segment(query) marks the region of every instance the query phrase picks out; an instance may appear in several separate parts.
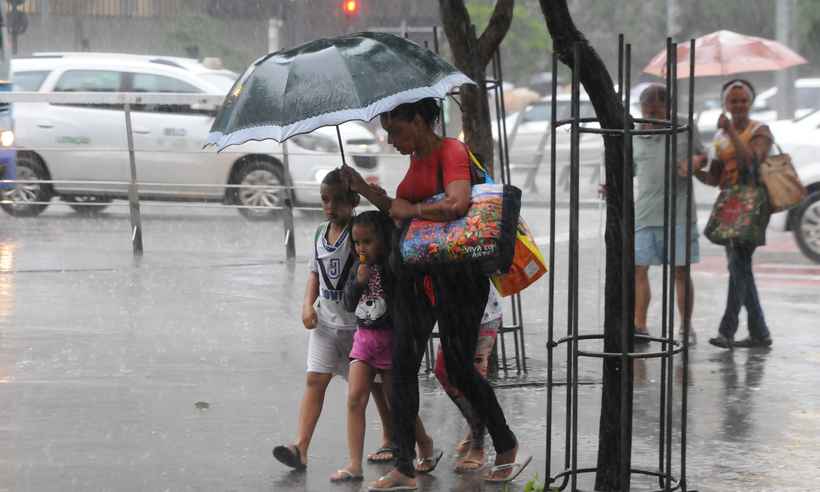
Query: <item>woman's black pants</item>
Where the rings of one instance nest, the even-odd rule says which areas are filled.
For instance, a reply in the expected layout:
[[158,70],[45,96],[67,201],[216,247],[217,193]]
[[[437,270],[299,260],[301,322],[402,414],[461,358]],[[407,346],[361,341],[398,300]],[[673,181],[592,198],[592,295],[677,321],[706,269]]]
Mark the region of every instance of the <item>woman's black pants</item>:
[[396,468],[405,475],[414,477],[415,439],[414,426],[419,407],[418,373],[434,323],[438,323],[440,340],[447,372],[453,386],[459,389],[474,408],[490,434],[496,451],[500,453],[513,449],[517,444],[516,438],[508,426],[503,412],[488,381],[480,375],[473,364],[479,330],[490,286],[488,278],[474,265],[453,265],[440,268],[438,272],[429,274],[435,301],[432,306],[424,290],[425,275],[403,271],[396,276],[396,288],[394,292],[392,320],[394,324],[393,381],[391,409],[394,422],[395,442],[398,448]]

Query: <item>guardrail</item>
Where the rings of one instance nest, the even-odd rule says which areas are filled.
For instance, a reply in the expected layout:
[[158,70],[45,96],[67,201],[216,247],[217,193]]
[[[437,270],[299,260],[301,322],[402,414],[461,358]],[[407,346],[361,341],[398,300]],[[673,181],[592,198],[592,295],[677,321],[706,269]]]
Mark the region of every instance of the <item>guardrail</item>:
[[[291,182],[283,185],[248,185],[224,183],[197,183],[175,184],[138,181],[137,153],[157,153],[170,152],[159,149],[146,149],[135,146],[132,125],[132,112],[141,105],[196,105],[215,109],[224,102],[224,95],[210,94],[104,92],[57,92],[51,93],[29,92],[0,93],[0,103],[98,104],[122,106],[124,128],[127,145],[121,148],[84,146],[82,152],[127,152],[129,164],[129,181],[38,180],[22,179],[0,180],[0,184],[77,185],[101,185],[108,189],[112,188],[127,191],[130,214],[132,247],[135,257],[143,254],[141,206],[139,191],[141,187],[159,188],[168,187],[199,189],[216,188],[222,189],[241,188],[245,190],[288,191],[282,205],[261,206],[234,204],[219,204],[220,208],[280,210],[285,232],[283,240],[288,260],[295,258],[293,210],[319,210],[319,207],[295,206],[293,199],[294,190],[318,189],[318,185],[296,185]],[[290,153],[287,142],[276,144],[276,152],[271,154],[281,158],[286,176],[291,176],[289,162],[291,156],[308,154]],[[14,146],[10,150],[67,151],[64,147],[55,147],[34,149]],[[207,208],[218,206],[201,203],[175,203],[175,206],[182,206]],[[71,206],[108,206],[112,203],[72,202]],[[390,154],[359,153],[346,151],[351,156],[364,155],[376,157]],[[173,153],[186,153],[215,152],[206,148],[201,151],[181,150]],[[27,205],[47,205],[51,202],[26,201]],[[0,203],[16,203],[4,198]],[[228,147],[224,153],[237,152]],[[117,206],[126,204],[112,204]]]

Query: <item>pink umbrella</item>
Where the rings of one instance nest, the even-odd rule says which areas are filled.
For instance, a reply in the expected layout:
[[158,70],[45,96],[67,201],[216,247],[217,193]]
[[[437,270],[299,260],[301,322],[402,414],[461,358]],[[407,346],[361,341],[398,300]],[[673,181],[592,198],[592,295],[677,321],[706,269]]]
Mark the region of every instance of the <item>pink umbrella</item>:
[[[723,76],[742,72],[771,71],[778,70],[801,64],[806,64],[807,60],[789,48],[778,42],[760,37],[748,36],[725,30],[721,30],[695,39],[695,76]],[[689,43],[681,43],[677,49],[677,70],[678,78],[687,78],[689,74]],[[644,72],[662,77],[666,76],[666,49],[655,56],[644,69]]]

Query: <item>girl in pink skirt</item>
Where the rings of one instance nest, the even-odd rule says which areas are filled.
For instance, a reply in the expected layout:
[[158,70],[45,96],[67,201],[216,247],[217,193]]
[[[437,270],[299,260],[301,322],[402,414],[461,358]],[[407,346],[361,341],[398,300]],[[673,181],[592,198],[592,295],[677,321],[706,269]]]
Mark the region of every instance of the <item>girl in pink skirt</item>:
[[334,473],[329,479],[333,482],[361,480],[365,423],[365,413],[373,380],[377,373],[381,375],[383,388],[389,389],[392,358],[392,325],[388,305],[393,284],[388,265],[389,244],[394,228],[392,220],[382,212],[368,211],[354,217],[352,221],[352,239],[359,260],[353,267],[355,274],[350,276],[344,292],[344,303],[347,310],[355,313],[358,323],[350,355],[347,428],[350,464]]

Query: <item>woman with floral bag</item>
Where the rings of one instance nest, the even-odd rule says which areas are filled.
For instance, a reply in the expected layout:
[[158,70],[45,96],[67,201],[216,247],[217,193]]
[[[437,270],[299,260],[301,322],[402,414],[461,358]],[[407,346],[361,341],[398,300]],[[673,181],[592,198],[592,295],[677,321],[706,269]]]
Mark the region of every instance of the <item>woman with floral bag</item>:
[[[733,238],[725,242],[729,273],[730,273],[726,308],[718,330],[719,334],[708,342],[721,348],[744,347],[766,347],[772,345],[772,341],[760,302],[752,268],[752,257],[756,248],[765,243],[765,221],[762,217],[767,217],[765,197],[764,191],[762,202],[754,198],[754,203],[742,203],[735,207],[716,207],[705,232],[710,238],[710,226],[717,223],[721,227],[731,229],[737,225],[750,228],[755,234]],[[767,126],[748,117],[755,97],[754,87],[746,80],[736,79],[725,83],[722,91],[724,110],[731,115],[721,114],[717,124],[718,130],[714,143],[716,155],[709,169],[696,172],[695,176],[706,184],[720,187],[723,192],[741,183],[756,182],[759,163],[769,155],[773,142],[772,134]],[[745,306],[747,313],[749,336],[735,343],[734,337],[738,327],[740,309]]]
[[[489,278],[478,266],[471,264],[442,265],[433,272],[424,274],[404,268],[397,262],[394,315],[393,388],[391,406],[397,450],[396,468],[369,486],[370,491],[416,490],[415,473],[423,471],[413,464],[415,421],[419,406],[418,372],[433,326],[437,321],[444,359],[450,381],[470,403],[491,436],[496,452],[495,466],[483,478],[488,481],[501,482],[514,479],[531,459],[519,455],[518,441],[509,427],[492,387],[473,365],[481,322],[490,286]],[[401,154],[410,156],[410,167],[398,187],[395,199],[368,185],[351,167],[345,167],[351,188],[396,220],[419,218],[430,221],[447,222],[465,216],[471,203],[471,166],[468,151],[462,143],[454,139],[439,137],[433,129],[441,111],[436,100],[427,98],[414,103],[403,104],[381,115],[381,123],[388,136],[388,140]],[[444,199],[434,203],[424,202],[444,189]],[[428,457],[423,455],[419,463],[424,464]]]

